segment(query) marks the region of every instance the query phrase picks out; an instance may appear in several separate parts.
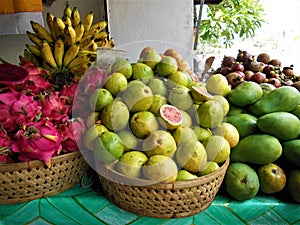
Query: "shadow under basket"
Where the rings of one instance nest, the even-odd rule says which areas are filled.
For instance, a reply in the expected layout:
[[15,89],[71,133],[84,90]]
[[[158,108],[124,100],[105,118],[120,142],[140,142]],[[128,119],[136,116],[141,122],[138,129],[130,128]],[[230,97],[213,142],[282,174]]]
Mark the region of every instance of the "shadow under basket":
[[[105,175],[98,174],[104,193],[108,200],[123,210],[145,216],[160,218],[177,218],[191,216],[206,210],[211,204],[220,188],[225,176],[229,164],[229,160],[228,158],[219,169],[207,175],[191,180],[163,183],[151,184],[143,186],[137,185],[134,186],[122,184],[122,179],[127,179],[126,183],[130,178],[126,177],[112,169],[106,166]],[[135,179],[140,181],[145,183],[145,180]],[[112,177],[115,179],[108,179],[105,177]]]
[[13,204],[25,202],[44,197],[60,193],[70,188],[79,183],[84,174],[89,167],[79,151],[69,153],[54,157],[51,160],[52,164],[51,168],[48,168],[43,161],[35,160],[27,162],[0,164],[0,204]]

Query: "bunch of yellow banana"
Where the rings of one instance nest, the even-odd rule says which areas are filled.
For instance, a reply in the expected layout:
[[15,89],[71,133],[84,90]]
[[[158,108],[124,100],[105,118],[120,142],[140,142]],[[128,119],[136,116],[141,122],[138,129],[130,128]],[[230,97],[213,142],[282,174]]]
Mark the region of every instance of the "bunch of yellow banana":
[[30,61],[35,65],[40,66],[53,72],[57,71],[66,70],[77,76],[82,74],[96,61],[96,52],[98,47],[114,48],[114,42],[113,38],[109,38],[108,32],[106,31],[107,23],[106,21],[93,22],[94,16],[92,11],[86,14],[82,21],[81,18],[80,13],[77,7],[71,8],[67,3],[61,18],[49,13],[46,14],[46,23],[48,27],[48,30],[40,24],[34,21],[30,21],[33,32],[27,31],[27,34],[32,43],[27,45],[22,56],[18,56],[22,64],[23,61]]

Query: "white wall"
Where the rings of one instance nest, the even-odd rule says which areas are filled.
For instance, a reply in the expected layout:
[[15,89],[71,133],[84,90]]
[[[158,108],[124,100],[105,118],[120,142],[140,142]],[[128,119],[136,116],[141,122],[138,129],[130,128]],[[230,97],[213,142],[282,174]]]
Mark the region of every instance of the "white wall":
[[129,60],[136,60],[142,48],[151,45],[160,53],[162,53],[168,48],[174,47],[187,61],[193,48],[193,0],[184,1],[180,0],[108,0],[109,15],[110,33],[115,40],[117,47],[129,51]]

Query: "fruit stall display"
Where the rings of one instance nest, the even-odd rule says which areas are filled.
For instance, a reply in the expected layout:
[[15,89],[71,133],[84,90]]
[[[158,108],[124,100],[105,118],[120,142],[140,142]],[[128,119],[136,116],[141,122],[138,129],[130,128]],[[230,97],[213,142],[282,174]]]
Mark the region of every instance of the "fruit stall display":
[[47,15],[47,21],[48,29],[37,22],[30,21],[34,33],[26,32],[31,44],[26,44],[23,55],[19,55],[20,65],[14,65],[1,59],[0,70],[0,104],[1,112],[0,118],[1,124],[0,173],[2,182],[0,196],[0,203],[5,204],[10,204],[27,201],[45,196],[59,193],[77,184],[89,166],[79,152],[79,144],[74,137],[85,131],[86,127],[85,122],[80,118],[72,118],[72,103],[79,79],[94,62],[96,58],[96,51],[99,46],[109,48],[113,47],[113,39],[108,39],[108,35],[105,29],[107,21],[94,22],[92,11],[85,16],[81,22],[78,7],[71,8],[67,4],[62,17],[57,17],[49,13]]
[[[72,9],[67,5],[61,18],[48,14],[47,19],[48,30],[35,22],[31,22],[34,33],[26,33],[33,44],[27,44],[18,66],[3,61],[0,67],[1,75],[0,79],[1,89],[0,98],[1,116],[1,167],[21,162],[42,161],[50,171],[53,165],[51,160],[59,155],[79,150],[86,161],[98,174],[103,184],[108,180],[105,190],[108,198],[112,200],[120,185],[125,188],[119,197],[130,203],[138,191],[145,193],[144,185],[152,186],[151,192],[160,185],[159,200],[162,211],[177,200],[176,196],[171,198],[169,203],[165,196],[168,189],[172,195],[177,187],[184,196],[181,200],[184,209],[174,207],[167,215],[159,215],[159,210],[151,211],[152,204],[148,204],[147,212],[135,211],[134,212],[155,217],[184,217],[206,210],[218,193],[227,195],[240,202],[253,198],[260,193],[272,196],[283,194],[297,205],[300,201],[300,138],[300,108],[299,77],[293,71],[293,66],[283,67],[278,59],[272,59],[266,52],[255,57],[248,52],[239,50],[236,57],[225,56],[220,67],[213,71],[205,82],[199,80],[188,64],[174,48],[168,48],[161,54],[149,45],[141,49],[137,61],[131,62],[127,59],[116,59],[108,68],[100,68],[95,65],[98,47],[112,48],[114,44],[105,31],[106,21],[93,22],[93,13],[88,13],[81,22],[78,8]],[[145,194],[144,198],[153,203],[155,197]],[[126,184],[136,188],[126,193]],[[139,200],[132,208],[145,205]],[[187,203],[187,199],[191,199],[192,194],[196,199]],[[0,196],[6,196],[4,187]],[[190,209],[200,203],[199,209]],[[184,210],[192,214],[184,214]]]

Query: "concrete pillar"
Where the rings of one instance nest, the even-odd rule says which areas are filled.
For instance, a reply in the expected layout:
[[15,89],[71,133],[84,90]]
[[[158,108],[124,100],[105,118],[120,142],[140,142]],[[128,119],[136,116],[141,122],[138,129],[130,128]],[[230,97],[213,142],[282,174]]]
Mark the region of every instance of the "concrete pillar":
[[116,47],[128,51],[130,60],[136,60],[141,50],[145,47],[149,45],[153,46],[159,53],[163,53],[167,48],[175,48],[188,62],[192,62],[193,42],[193,0],[121,0],[108,0],[108,16],[110,36],[115,39]]

